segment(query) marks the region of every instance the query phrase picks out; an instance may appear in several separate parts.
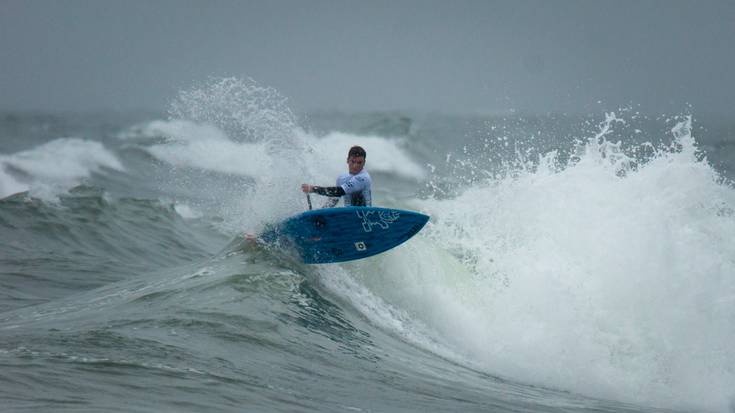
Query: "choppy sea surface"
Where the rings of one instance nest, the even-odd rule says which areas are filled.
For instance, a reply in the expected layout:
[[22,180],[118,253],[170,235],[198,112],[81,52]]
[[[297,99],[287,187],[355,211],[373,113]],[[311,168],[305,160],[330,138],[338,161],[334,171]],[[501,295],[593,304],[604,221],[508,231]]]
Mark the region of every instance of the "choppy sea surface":
[[[732,412],[735,398],[735,121],[695,113],[646,114],[629,107],[582,115],[355,113],[328,112],[295,114],[278,92],[249,80],[217,79],[179,93],[167,113],[56,114],[8,112],[0,114],[0,411],[422,412],[429,411],[506,412]],[[330,185],[345,168],[346,150],[356,143],[366,148],[375,205],[422,211],[432,217],[426,228],[406,244],[376,257],[343,264],[303,265],[274,250],[245,243],[242,237],[307,208],[300,183]]]

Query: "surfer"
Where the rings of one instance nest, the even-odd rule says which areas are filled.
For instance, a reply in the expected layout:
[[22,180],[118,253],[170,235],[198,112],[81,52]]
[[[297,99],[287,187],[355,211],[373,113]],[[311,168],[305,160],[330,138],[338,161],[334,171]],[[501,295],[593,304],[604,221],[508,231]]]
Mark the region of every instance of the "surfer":
[[344,201],[344,206],[371,206],[371,177],[364,168],[366,160],[366,152],[361,146],[353,146],[348,153],[347,163],[349,172],[339,176],[336,181],[336,186],[330,187],[315,186],[308,184],[302,184],[302,191],[305,193],[316,193],[330,198],[323,207],[333,207],[338,203],[340,196]]
[[[335,187],[323,187],[306,184],[302,184],[302,191],[305,193],[315,193],[330,197],[323,207],[334,207],[338,202],[340,197],[343,198],[345,206],[371,206],[371,178],[367,171],[364,169],[366,156],[365,150],[359,146],[353,146],[348,153],[347,163],[349,172],[338,176]],[[258,242],[257,236],[249,233],[245,233],[244,238],[247,243],[254,244]]]

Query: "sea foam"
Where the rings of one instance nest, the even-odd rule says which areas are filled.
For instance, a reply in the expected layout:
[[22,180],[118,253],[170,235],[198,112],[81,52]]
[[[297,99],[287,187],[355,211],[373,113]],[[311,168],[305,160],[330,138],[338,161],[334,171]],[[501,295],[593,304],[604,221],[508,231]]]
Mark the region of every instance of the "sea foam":
[[433,217],[426,231],[433,244],[420,253],[404,253],[400,261],[388,254],[380,271],[362,278],[374,293],[439,332],[457,353],[464,354],[474,367],[517,380],[594,396],[657,406],[726,411],[735,386],[735,357],[729,349],[735,338],[735,318],[732,311],[735,288],[735,192],[701,156],[691,135],[691,119],[686,119],[672,128],[673,145],[655,148],[655,155],[643,162],[629,157],[620,143],[606,141],[605,136],[618,120],[610,113],[598,134],[579,144],[574,155],[562,162],[553,151],[499,176],[474,183],[452,199],[427,199],[417,205]]
[[124,167],[117,157],[100,142],[92,141],[79,138],[60,138],[31,149],[8,155],[0,155],[0,197],[5,197],[17,192],[30,191],[32,195],[42,197],[53,196],[61,192],[81,183],[93,173],[102,172],[105,168],[118,171],[125,171]]

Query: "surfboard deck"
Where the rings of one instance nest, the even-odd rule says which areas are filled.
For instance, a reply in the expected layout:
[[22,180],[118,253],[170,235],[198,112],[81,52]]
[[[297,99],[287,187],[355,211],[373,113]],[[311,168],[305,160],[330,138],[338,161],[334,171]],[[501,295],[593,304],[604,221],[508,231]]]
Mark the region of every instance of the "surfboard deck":
[[399,245],[418,233],[429,220],[429,216],[413,211],[375,207],[341,207],[319,209],[304,212],[287,219],[264,232],[259,238],[268,243],[277,243],[280,248],[293,248],[304,263],[313,264],[341,262],[365,258],[384,252]]

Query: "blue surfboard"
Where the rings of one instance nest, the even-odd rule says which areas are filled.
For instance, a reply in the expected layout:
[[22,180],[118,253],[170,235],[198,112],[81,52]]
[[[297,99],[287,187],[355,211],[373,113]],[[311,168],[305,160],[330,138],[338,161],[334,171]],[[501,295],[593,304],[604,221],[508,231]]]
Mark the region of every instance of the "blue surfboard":
[[289,218],[261,234],[260,239],[269,243],[278,243],[279,247],[293,248],[304,263],[313,264],[342,262],[364,258],[378,254],[400,245],[421,230],[428,220],[428,216],[417,212],[395,209],[372,207],[341,207],[337,208],[326,208],[308,211]]

